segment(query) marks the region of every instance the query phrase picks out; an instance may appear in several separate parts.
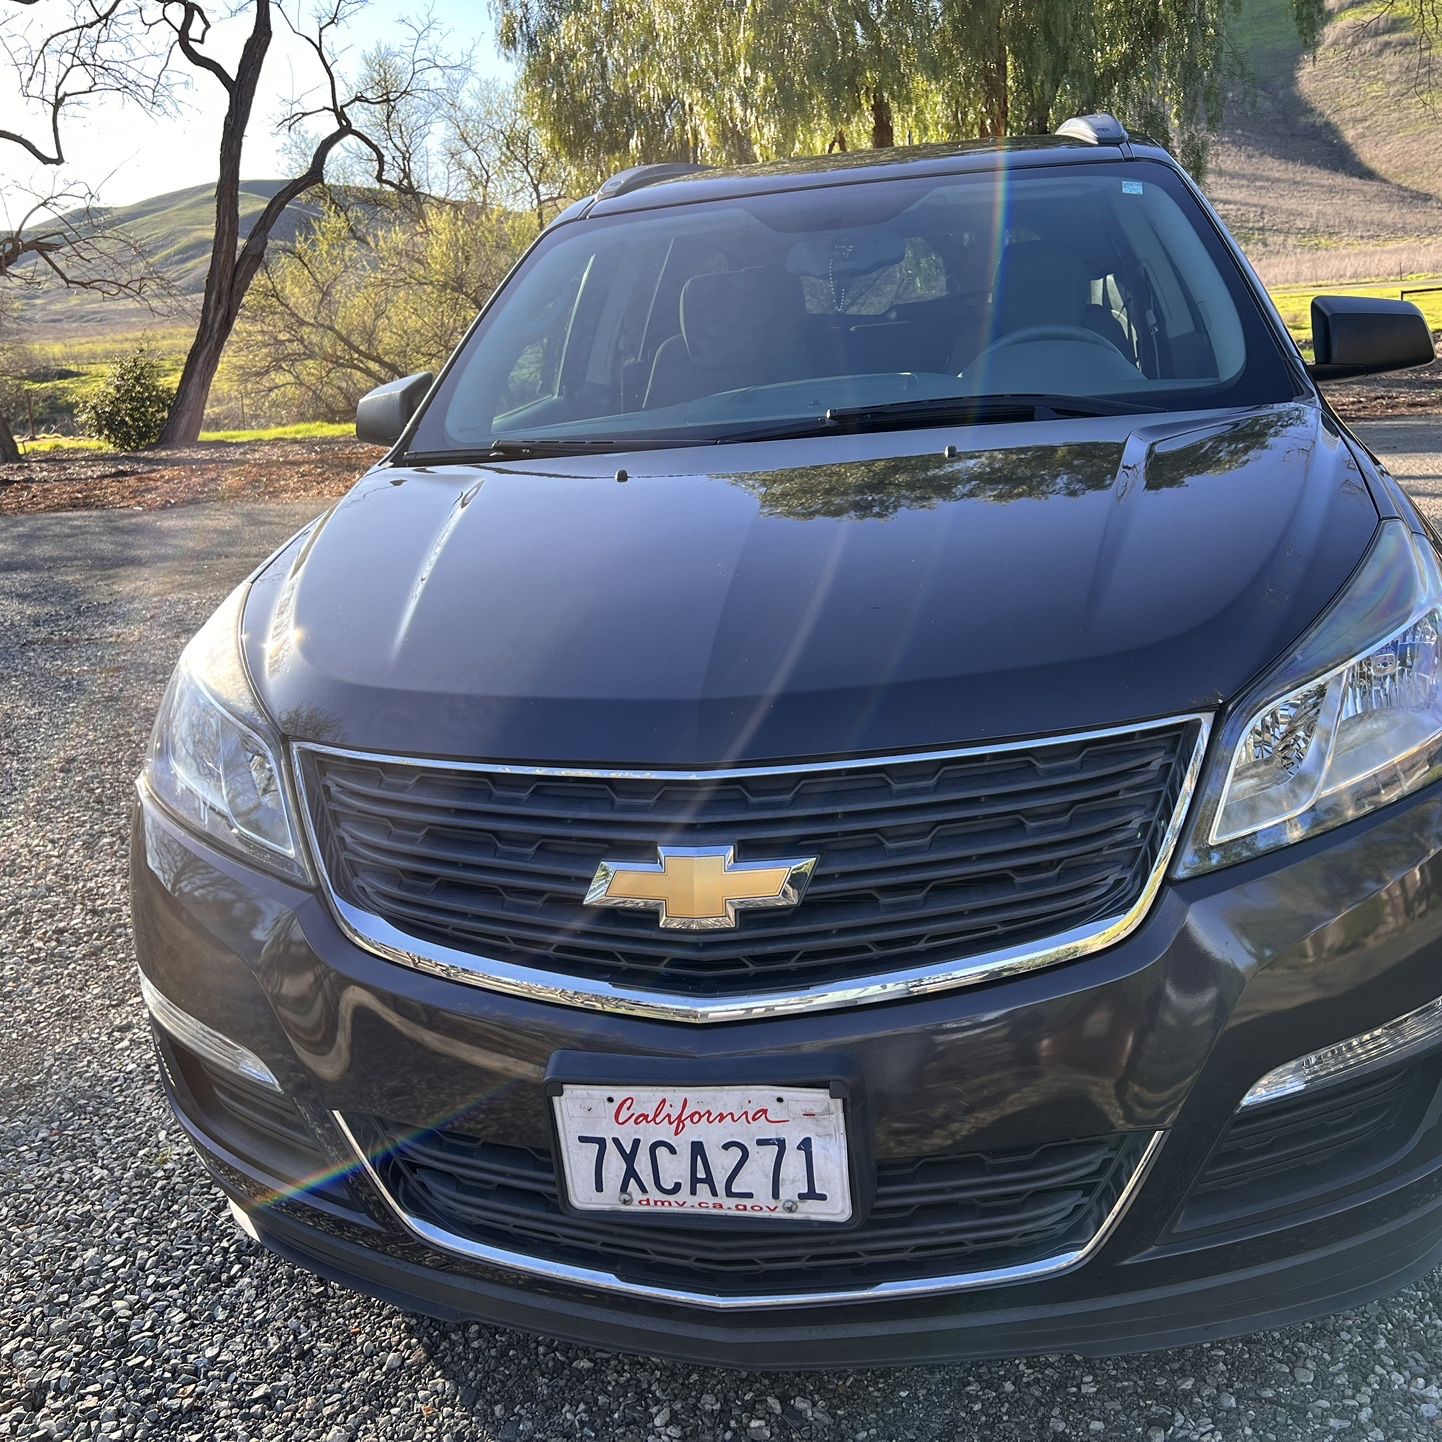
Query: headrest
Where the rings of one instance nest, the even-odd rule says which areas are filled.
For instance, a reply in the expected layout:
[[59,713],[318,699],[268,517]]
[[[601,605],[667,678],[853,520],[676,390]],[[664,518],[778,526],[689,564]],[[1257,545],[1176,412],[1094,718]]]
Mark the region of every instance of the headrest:
[[1090,278],[1083,262],[1073,248],[1052,241],[1036,240],[1011,243],[1004,249],[993,292],[993,327],[998,334],[1038,324],[1078,324],[1090,300]]
[[789,279],[783,275],[774,276],[761,266],[738,271],[705,273],[692,277],[683,287],[680,299],[680,328],[690,358],[697,366],[716,367],[744,365],[757,360],[776,311],[776,290]]

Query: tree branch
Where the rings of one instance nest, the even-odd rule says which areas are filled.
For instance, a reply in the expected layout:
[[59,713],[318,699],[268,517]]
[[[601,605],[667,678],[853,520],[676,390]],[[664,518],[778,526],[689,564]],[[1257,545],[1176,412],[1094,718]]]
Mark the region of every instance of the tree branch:
[[[67,162],[62,123],[65,115],[96,95],[115,95],[151,108],[164,102],[167,92],[165,56],[143,42],[149,23],[138,6],[122,0],[66,0],[67,22],[48,30],[38,29],[33,20],[19,21],[12,12],[0,13],[0,55],[14,76],[14,93],[22,108],[30,106],[36,111],[36,123],[28,129],[23,121],[0,130],[0,143],[14,146],[41,165],[57,167]],[[8,0],[16,11],[29,8],[32,0]]]
[[[237,79],[211,56],[204,54],[201,48],[205,43],[209,33],[211,23],[207,14],[194,0],[162,0],[161,14],[164,22],[174,33],[177,47],[190,64],[209,73],[230,93],[234,93]],[[171,17],[171,11],[179,7],[181,14],[178,21]],[[199,33],[194,32],[197,22],[200,27]]]

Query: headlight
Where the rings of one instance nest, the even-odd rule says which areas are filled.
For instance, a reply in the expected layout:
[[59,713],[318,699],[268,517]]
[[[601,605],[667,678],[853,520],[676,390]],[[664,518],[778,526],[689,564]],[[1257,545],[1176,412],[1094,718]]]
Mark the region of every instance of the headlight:
[[1352,820],[1442,777],[1442,570],[1433,547],[1401,521],[1384,521],[1353,581],[1288,659],[1235,708],[1222,730],[1200,797],[1189,843],[1178,864],[1178,874],[1192,874],[1249,858]]
[[246,586],[234,591],[187,646],[169,683],[153,732],[144,781],[153,796],[180,819],[244,859],[293,879],[311,880],[299,845],[277,739],[255,701],[239,655],[240,621]]

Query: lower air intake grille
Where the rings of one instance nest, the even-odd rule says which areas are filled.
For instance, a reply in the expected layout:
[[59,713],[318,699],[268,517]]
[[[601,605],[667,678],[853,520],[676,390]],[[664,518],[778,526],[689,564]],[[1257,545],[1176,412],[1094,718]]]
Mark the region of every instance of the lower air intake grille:
[[1315,1091],[1245,1109],[1234,1118],[1195,1189],[1199,1193],[1222,1191],[1238,1186],[1252,1190],[1297,1168],[1325,1167],[1331,1160],[1389,1131],[1401,1113],[1411,1092],[1411,1072],[1395,1069],[1347,1083],[1335,1083]]
[[1175,1226],[1180,1233],[1222,1228],[1264,1215],[1293,1219],[1304,1209],[1374,1184],[1427,1135],[1427,1117],[1438,1091],[1442,1065],[1436,1057],[1333,1081],[1307,1092],[1245,1108],[1234,1116],[1197,1181]]
[[372,1118],[346,1119],[374,1160],[377,1174],[401,1212],[468,1241],[548,1260],[608,1272],[629,1283],[737,1295],[861,1287],[881,1282],[1022,1266],[1084,1250],[1102,1227],[1143,1158],[1151,1134],[1130,1133],[1024,1149],[885,1162],[878,1167],[876,1199],[860,1225],[844,1228],[775,1223],[737,1229],[703,1228],[648,1216],[644,1220],[571,1217],[559,1207],[557,1176],[549,1153],[486,1142],[449,1129],[411,1133]]

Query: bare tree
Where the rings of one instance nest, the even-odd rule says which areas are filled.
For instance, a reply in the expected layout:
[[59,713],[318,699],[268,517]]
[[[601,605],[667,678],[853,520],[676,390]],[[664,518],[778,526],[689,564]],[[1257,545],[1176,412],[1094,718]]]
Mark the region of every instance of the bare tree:
[[291,244],[274,246],[254,284],[229,345],[223,371],[271,421],[312,418],[339,419],[353,413],[357,399],[372,387],[406,374],[438,368],[534,233],[528,212],[516,213],[459,201],[432,200],[389,218],[367,217],[363,227],[354,225],[352,211],[331,206]]
[[22,286],[51,283],[110,296],[138,298],[160,285],[159,278],[153,275],[142,249],[123,232],[107,226],[95,206],[93,194],[86,186],[57,186],[41,194],[27,194],[25,208],[9,222],[0,216],[0,279]]
[[[18,419],[25,411],[24,387],[20,377],[33,366],[34,362],[28,348],[17,334],[13,321],[14,299],[0,288],[0,427],[4,427],[4,434],[10,433],[4,417],[6,413],[15,415]],[[0,435],[0,450],[3,450],[4,435]]]
[[23,459],[11,428],[4,414],[0,412],[0,462],[17,462]]
[[[164,49],[154,46],[136,3],[125,0],[0,0],[0,71],[10,88],[16,120],[0,130],[0,152],[37,171],[61,171],[67,162],[67,120],[100,97],[118,98],[151,109],[164,107],[169,96]],[[90,189],[61,179],[48,186],[10,186],[8,199],[19,203],[14,213],[0,207],[0,283],[32,285],[50,283],[112,295],[140,295],[153,281],[141,254],[124,236],[106,229],[95,213]],[[19,461],[19,450],[5,416],[0,413],[0,461]]]
[[20,128],[0,128],[0,143],[15,147],[38,166],[59,168],[66,164],[65,122],[76,112],[103,96],[136,103],[147,109],[161,107],[168,102],[170,78],[164,48],[153,43],[138,0],[0,0],[0,58],[12,74]]
[[272,245],[239,317],[220,372],[269,421],[347,416],[366,389],[409,373],[438,368],[520,253],[565,200],[560,164],[543,149],[513,88],[459,75],[442,92],[398,116],[384,143],[413,184],[410,195],[378,194],[345,156],[331,169],[321,215],[291,241]]
[[[340,33],[361,0],[331,0],[308,26],[294,20],[278,0],[249,0],[234,13],[250,12],[251,28],[233,69],[227,69],[206,47],[211,23],[205,10],[193,0],[161,0],[160,13],[184,62],[222,86],[229,98],[220,133],[214,234],[199,324],[161,440],[162,447],[195,442],[219,363],[244,299],[263,262],[270,237],[288,206],[324,182],[330,156],[345,144],[366,154],[371,182],[402,193],[418,186],[416,131],[407,112],[426,104],[446,70],[429,19],[410,26],[407,43],[370,52],[357,85],[348,87],[340,74]],[[277,15],[310,51],[323,77],[319,104],[297,106],[281,125],[294,137],[304,137],[308,154],[300,171],[274,194],[241,241],[239,199],[242,148],[273,39]]]
[[0,289],[0,462],[20,460],[20,451],[6,417],[6,410],[16,414],[20,404],[20,389],[19,372],[22,366],[13,337],[10,297]]
[[568,176],[562,158],[546,148],[514,87],[478,78],[457,88],[446,105],[443,118],[444,151],[449,170],[448,188],[452,194],[483,208],[525,209],[534,216],[537,231],[543,227],[565,198]]

